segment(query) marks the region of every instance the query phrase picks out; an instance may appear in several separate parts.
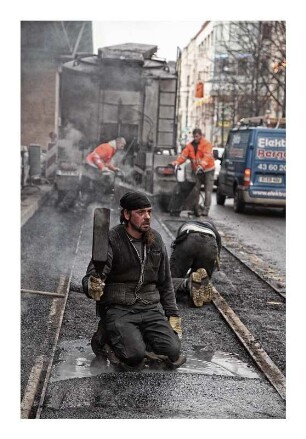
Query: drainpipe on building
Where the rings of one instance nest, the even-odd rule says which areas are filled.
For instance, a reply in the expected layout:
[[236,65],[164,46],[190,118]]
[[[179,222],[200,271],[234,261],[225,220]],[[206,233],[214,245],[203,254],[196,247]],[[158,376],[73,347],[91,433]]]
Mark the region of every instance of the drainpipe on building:
[[222,98],[221,115],[221,145],[223,149],[224,146],[224,101]]

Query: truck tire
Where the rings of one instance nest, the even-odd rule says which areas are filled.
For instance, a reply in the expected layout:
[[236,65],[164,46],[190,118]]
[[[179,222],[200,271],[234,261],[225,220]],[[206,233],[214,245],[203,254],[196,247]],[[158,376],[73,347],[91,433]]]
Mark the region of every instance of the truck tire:
[[225,202],[226,198],[226,196],[219,193],[219,189],[217,187],[216,197],[217,205],[219,205],[223,206]]
[[241,200],[241,197],[240,192],[237,187],[236,187],[234,191],[234,207],[233,207],[235,212],[237,213],[241,213],[243,212],[245,207],[245,203]]

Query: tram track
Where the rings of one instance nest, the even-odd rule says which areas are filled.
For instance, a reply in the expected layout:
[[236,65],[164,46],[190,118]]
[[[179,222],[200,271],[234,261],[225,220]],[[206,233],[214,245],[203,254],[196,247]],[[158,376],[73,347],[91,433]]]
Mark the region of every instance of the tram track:
[[[50,375],[54,357],[61,328],[66,305],[69,291],[70,281],[69,277],[61,275],[57,289],[55,293],[30,290],[30,294],[43,294],[47,297],[53,297],[48,318],[45,340],[46,352],[36,358],[30,374],[21,404],[21,418],[39,418],[46,390]],[[24,290],[23,293],[29,293],[29,290]]]
[[[249,354],[255,361],[260,370],[279,394],[282,399],[286,399],[286,392],[285,377],[282,372],[264,349],[258,337],[254,336],[247,326],[243,324],[243,323],[235,311],[231,307],[220,292],[213,286],[213,297],[212,301],[215,307],[225,320]],[[222,244],[222,251],[225,251],[233,257],[246,269],[252,273],[265,285],[279,295],[284,299],[286,298],[284,293],[268,281],[258,272],[247,263],[239,258],[239,256],[228,247]],[[157,219],[163,229],[172,240],[174,240],[175,236],[165,223],[163,220]],[[174,222],[182,222],[180,221],[174,220]]]
[[258,269],[253,268],[250,263],[240,257],[239,256],[236,252],[229,247],[229,245],[223,244],[222,245],[223,249],[227,251],[229,253],[235,258],[242,264],[252,272],[261,280],[271,287],[276,293],[286,299],[286,294],[284,288],[285,287],[279,288],[273,283],[273,281],[269,280],[258,271]]
[[80,230],[74,254],[73,262],[68,274],[60,276],[58,286],[55,292],[40,291],[25,289],[21,289],[21,294],[38,294],[47,297],[52,297],[52,302],[48,319],[46,338],[46,344],[51,345],[51,350],[45,354],[37,357],[31,371],[28,381],[21,404],[21,419],[34,418],[39,419],[42,411],[47,388],[50,378],[55,354],[61,330],[69,293],[72,276],[83,230],[84,220],[83,221]]

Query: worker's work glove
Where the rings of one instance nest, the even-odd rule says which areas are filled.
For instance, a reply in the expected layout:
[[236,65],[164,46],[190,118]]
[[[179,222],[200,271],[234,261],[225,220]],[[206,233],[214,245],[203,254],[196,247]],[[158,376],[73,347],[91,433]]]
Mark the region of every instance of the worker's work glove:
[[167,166],[171,168],[175,169],[175,171],[181,170],[181,167],[177,164],[174,162],[172,162],[167,165]]
[[93,299],[97,301],[102,297],[105,284],[101,278],[100,277],[96,277],[91,275],[88,280],[88,296]]
[[181,318],[176,316],[170,316],[169,319],[169,323],[174,332],[178,335],[179,339],[182,339],[182,331],[181,322]]

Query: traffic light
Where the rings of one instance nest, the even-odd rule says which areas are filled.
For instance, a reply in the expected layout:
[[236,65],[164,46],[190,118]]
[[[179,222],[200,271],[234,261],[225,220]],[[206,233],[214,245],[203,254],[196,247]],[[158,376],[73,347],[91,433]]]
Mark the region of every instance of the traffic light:
[[195,97],[198,98],[203,98],[204,96],[204,86],[203,82],[198,82],[196,85],[196,90]]

